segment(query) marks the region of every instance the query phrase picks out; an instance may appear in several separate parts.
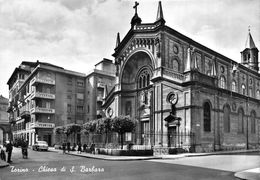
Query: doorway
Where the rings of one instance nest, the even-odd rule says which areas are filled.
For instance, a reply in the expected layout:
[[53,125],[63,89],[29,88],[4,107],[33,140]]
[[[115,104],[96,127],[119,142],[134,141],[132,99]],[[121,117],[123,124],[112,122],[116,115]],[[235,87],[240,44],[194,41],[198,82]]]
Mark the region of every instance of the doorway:
[[177,147],[177,132],[176,128],[177,130],[176,126],[172,126],[168,127],[168,147]]

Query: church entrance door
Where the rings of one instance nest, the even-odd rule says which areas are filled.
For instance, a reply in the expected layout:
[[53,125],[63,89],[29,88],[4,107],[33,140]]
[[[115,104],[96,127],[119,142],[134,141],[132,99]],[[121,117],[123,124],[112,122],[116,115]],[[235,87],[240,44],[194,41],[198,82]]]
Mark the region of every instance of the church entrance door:
[[177,130],[176,126],[172,126],[168,127],[168,147],[177,147]]

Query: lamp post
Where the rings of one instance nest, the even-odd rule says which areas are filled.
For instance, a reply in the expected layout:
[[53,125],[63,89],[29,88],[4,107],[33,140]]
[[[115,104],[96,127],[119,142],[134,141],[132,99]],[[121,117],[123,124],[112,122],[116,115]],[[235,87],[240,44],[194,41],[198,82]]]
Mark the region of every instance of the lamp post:
[[[167,96],[166,101],[167,99],[167,102],[171,104],[171,111],[169,115],[164,119],[166,122],[167,127],[169,127],[169,123],[177,121],[176,123],[177,129],[178,143],[178,147],[180,147],[180,134],[179,130],[181,118],[176,116],[176,105],[178,101],[178,94],[174,92],[170,92]],[[170,136],[167,137],[170,138]],[[169,139],[167,140],[169,141]],[[171,143],[167,143],[169,144]]]

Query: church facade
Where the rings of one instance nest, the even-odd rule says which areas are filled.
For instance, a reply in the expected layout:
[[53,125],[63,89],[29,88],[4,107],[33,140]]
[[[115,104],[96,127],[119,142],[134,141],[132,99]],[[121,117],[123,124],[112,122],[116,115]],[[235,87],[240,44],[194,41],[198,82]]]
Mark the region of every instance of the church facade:
[[[121,42],[118,33],[116,46],[114,54],[116,69],[116,79],[115,86],[107,96],[103,105],[108,116],[112,117],[122,115],[128,115],[138,120],[136,131],[130,139],[135,144],[153,147],[155,151],[165,150],[166,154],[169,148],[179,147],[197,152],[206,152],[220,150],[229,150],[259,148],[260,140],[260,77],[258,63],[258,50],[249,31],[246,46],[241,53],[241,63],[232,60],[214,51],[165,25],[161,2],[159,2],[156,21],[152,23],[143,23],[137,12],[137,3],[134,7],[135,14],[131,22],[131,28]],[[167,118],[172,112],[172,101],[174,101],[174,114],[175,118],[171,119]]]

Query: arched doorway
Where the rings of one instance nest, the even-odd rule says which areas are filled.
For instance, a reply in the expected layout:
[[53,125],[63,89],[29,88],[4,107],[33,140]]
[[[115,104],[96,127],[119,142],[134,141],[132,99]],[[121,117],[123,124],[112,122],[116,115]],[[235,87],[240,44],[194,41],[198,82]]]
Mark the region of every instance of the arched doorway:
[[121,92],[121,114],[128,115],[137,118],[138,122],[138,126],[135,132],[135,144],[147,145],[151,145],[151,139],[152,119],[151,111],[152,107],[153,89],[151,81],[153,69],[153,62],[150,56],[146,52],[142,51],[138,51],[129,57],[122,70],[120,78]]

